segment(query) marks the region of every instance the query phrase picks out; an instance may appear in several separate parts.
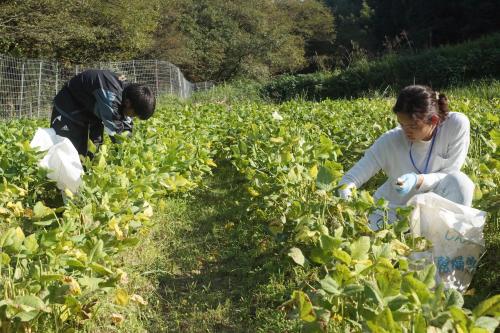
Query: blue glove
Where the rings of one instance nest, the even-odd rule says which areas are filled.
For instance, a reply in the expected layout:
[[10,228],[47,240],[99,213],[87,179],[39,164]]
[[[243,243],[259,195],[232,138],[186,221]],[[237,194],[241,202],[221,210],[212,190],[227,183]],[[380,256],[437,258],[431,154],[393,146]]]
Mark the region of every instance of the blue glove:
[[408,173],[399,177],[395,186],[396,191],[401,195],[405,195],[409,193],[415,186],[418,180],[418,176],[414,173]]

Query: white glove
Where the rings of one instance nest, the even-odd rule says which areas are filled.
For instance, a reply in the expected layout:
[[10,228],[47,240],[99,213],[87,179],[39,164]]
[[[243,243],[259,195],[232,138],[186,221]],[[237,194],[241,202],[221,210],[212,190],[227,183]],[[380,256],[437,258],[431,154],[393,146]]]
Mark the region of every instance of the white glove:
[[352,195],[352,188],[355,188],[355,184],[351,183],[349,183],[341,186],[338,190],[338,195],[341,199],[349,201],[351,199]]

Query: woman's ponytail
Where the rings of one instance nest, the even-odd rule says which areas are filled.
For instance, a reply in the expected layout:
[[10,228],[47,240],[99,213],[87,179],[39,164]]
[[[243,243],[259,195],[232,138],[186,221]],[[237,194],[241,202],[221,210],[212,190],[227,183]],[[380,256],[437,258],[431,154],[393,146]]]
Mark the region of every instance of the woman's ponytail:
[[439,115],[441,119],[441,121],[444,121],[448,116],[449,110],[448,103],[448,99],[445,94],[436,92],[437,97],[438,95],[437,102]]

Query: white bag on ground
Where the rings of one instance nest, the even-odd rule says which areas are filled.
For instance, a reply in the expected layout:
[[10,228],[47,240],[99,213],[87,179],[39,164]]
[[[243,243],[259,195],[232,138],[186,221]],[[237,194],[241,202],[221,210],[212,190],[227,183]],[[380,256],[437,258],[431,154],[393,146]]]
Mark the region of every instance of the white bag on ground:
[[431,241],[433,246],[432,253],[432,258],[437,268],[436,279],[443,282],[446,288],[453,288],[463,292],[468,288],[484,247],[483,228],[485,223],[486,213],[482,211],[455,203],[434,193],[430,192],[413,196],[407,204],[415,207],[410,217],[410,223],[411,231],[414,237],[422,236]]
[[51,170],[47,175],[49,179],[56,181],[57,187],[61,190],[67,189],[76,194],[82,181],[83,168],[79,158],[78,152],[69,139],[56,135],[54,129],[50,128],[38,128],[36,133],[30,144],[31,148],[38,148],[42,151],[48,151],[39,163],[40,167],[46,168]]

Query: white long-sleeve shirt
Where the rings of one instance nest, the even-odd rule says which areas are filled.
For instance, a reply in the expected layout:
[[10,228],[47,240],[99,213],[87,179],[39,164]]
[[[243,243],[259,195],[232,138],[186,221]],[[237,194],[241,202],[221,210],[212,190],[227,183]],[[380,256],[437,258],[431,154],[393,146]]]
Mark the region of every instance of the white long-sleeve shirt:
[[439,125],[439,129],[435,136],[434,146],[430,158],[427,173],[423,175],[423,183],[418,189],[414,188],[406,195],[402,196],[396,192],[394,185],[399,177],[404,174],[413,172],[420,175],[420,172],[414,167],[410,158],[410,146],[414,162],[418,169],[423,172],[432,141],[417,141],[412,144],[405,135],[402,128],[397,127],[385,133],[366,151],[364,156],[349,170],[345,173],[340,183],[359,188],[372,177],[381,170],[389,177],[386,182],[378,188],[374,195],[375,199],[383,198],[389,201],[392,206],[403,206],[414,194],[430,191],[450,172],[460,170],[466,158],[470,142],[470,124],[468,119],[464,114],[456,112],[450,112],[448,118]]

